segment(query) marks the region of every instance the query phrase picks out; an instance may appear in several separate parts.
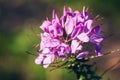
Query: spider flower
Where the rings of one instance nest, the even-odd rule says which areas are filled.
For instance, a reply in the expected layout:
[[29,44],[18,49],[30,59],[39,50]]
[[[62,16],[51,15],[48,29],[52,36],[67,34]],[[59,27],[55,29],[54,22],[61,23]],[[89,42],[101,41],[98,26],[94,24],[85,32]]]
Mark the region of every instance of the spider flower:
[[90,19],[88,14],[85,10],[85,8],[84,7],[82,12],[77,11],[72,11],[71,7],[70,9],[69,7],[67,11],[65,6],[63,10],[63,14],[59,19],[55,11],[53,9],[52,20],[49,20],[48,18],[44,21],[40,27],[43,31],[43,33],[40,33],[41,39],[40,45],[40,49],[38,53],[39,54],[37,58],[35,59],[35,63],[43,65],[44,68],[46,68],[53,62],[55,58],[64,58],[62,59],[68,58],[68,55],[76,55],[77,60],[78,59],[81,59],[85,57],[89,54],[89,52],[88,50],[84,50],[83,44],[86,43],[92,43],[94,46],[95,52],[99,57],[101,54],[101,49],[100,44],[101,42],[104,38],[102,34],[100,34],[101,30],[100,26],[95,26],[95,27],[92,25],[94,21],[93,19]]

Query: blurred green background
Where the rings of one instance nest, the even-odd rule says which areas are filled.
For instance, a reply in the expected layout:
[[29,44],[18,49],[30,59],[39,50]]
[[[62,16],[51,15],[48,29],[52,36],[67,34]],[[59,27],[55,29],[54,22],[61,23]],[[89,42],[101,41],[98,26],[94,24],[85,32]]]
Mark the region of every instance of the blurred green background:
[[[59,16],[62,15],[62,10],[64,6],[70,7],[74,10],[78,10],[82,11],[83,6],[89,7],[89,13],[91,17],[95,17],[96,15],[100,15],[99,20],[96,22],[101,25],[105,36],[106,36],[105,40],[102,44],[103,48],[103,52],[111,51],[120,48],[120,19],[120,1],[118,0],[68,0],[0,0],[0,80],[75,80],[75,76],[74,73],[69,73],[69,71],[61,69],[58,69],[54,71],[50,72],[49,69],[44,69],[40,66],[35,64],[34,62],[35,56],[27,54],[26,51],[30,51],[31,53],[36,54],[36,51],[33,49],[35,44],[36,46],[40,41],[39,37],[38,39],[35,34],[39,34],[41,30],[40,31],[39,27],[44,19],[48,16],[50,18],[51,18],[52,10],[55,9]],[[98,68],[98,73],[100,74],[106,69],[113,65],[118,61],[120,56],[117,53],[96,59],[97,64]],[[111,70],[103,76],[103,80],[109,80],[107,79],[114,80],[119,80],[120,68],[119,64],[116,66]]]

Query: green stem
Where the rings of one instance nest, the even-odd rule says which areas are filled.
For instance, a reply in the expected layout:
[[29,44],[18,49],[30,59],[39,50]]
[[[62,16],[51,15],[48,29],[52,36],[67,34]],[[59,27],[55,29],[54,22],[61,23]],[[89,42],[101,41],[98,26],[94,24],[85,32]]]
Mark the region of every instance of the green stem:
[[83,80],[85,78],[81,75],[79,79],[77,80]]

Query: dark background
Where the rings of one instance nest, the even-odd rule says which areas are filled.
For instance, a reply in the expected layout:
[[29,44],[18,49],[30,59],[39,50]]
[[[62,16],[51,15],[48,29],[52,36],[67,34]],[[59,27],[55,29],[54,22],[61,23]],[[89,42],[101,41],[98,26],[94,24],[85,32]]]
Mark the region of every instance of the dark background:
[[[27,54],[26,51],[30,51],[31,53],[36,54],[36,52],[33,48],[35,47],[33,46],[39,43],[40,39],[36,37],[37,36],[35,35],[40,33],[39,25],[40,26],[42,22],[47,16],[51,19],[52,11],[54,8],[60,17],[61,14],[62,16],[62,10],[64,6],[70,7],[74,10],[78,10],[82,11],[83,6],[85,6],[89,8],[89,13],[91,17],[95,17],[97,15],[101,15],[96,23],[101,25],[103,34],[105,35],[105,39],[102,44],[102,49],[104,54],[105,53],[111,51],[115,51],[120,48],[120,1],[118,0],[0,0],[0,80],[75,80],[75,75],[72,73],[68,73],[68,71],[59,69],[51,72],[50,73],[49,68],[44,70],[41,66],[34,64],[34,62],[35,56]],[[101,74],[107,69],[115,64],[119,61],[120,57],[120,56],[119,52],[114,52],[112,54],[95,59],[94,61],[96,61],[98,69],[98,73]],[[120,71],[120,67],[119,63],[110,70],[103,76],[103,80],[109,80],[107,79],[114,80],[119,80]]]

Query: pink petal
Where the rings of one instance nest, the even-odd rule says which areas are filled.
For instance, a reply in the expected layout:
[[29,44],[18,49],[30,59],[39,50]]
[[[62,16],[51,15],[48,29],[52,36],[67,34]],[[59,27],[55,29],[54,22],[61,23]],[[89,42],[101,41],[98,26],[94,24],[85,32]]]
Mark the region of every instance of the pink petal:
[[46,68],[54,61],[55,55],[53,54],[49,54],[47,55],[46,56],[46,57],[43,62],[43,67]]
[[65,24],[65,30],[68,35],[72,33],[74,26],[75,26],[74,21],[71,17],[68,16],[66,21]]
[[84,22],[84,18],[80,16],[83,16],[80,14],[76,16],[77,22]]
[[77,50],[82,50],[82,45],[79,45],[77,48]]
[[63,11],[63,16],[65,16],[67,14],[66,7],[65,5]]
[[39,54],[39,56],[35,59],[35,63],[38,64],[42,64],[42,62],[44,58],[43,56],[45,56],[43,54]]
[[46,44],[49,42],[50,38],[51,39],[49,34],[47,33],[41,33],[41,37],[40,50],[41,50],[49,45]]
[[78,45],[79,47],[79,42],[76,40],[72,40],[71,47],[72,53],[75,53],[77,49]]
[[81,28],[82,24],[80,24],[76,26],[73,31],[71,35],[72,39],[76,38],[81,32],[82,30],[82,26]]
[[57,39],[52,39],[48,33],[44,33],[42,34],[41,32],[41,37],[40,50],[44,49],[46,47],[55,47],[59,45],[60,45],[60,41]]
[[53,24],[54,21],[59,22],[59,19],[55,11],[56,10],[53,10],[52,19],[53,19],[52,22]]
[[47,46],[48,44],[48,47],[55,47],[59,45],[60,45],[60,41],[56,39],[52,39],[48,42]]
[[90,19],[85,22],[85,26],[87,26],[87,29],[90,30],[91,30],[91,26],[93,22],[94,21]]
[[89,40],[89,38],[86,33],[82,33],[76,37],[78,38],[78,39],[84,42],[88,42]]
[[50,49],[48,48],[44,48],[42,51],[43,54],[51,52],[50,51]]
[[42,30],[48,32],[48,26],[52,24],[51,23],[49,20],[45,20],[40,27]]

